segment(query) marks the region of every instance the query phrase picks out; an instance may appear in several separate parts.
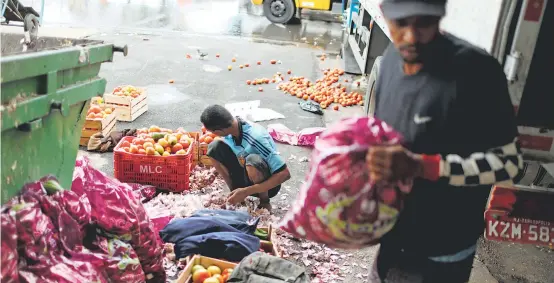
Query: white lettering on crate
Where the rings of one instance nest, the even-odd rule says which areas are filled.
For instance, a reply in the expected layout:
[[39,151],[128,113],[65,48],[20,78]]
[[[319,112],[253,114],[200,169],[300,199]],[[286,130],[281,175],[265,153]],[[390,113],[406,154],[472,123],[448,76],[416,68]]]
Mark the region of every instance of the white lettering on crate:
[[150,173],[148,174],[157,173],[162,173],[162,166],[154,166],[154,167],[150,165],[140,165],[140,173]]

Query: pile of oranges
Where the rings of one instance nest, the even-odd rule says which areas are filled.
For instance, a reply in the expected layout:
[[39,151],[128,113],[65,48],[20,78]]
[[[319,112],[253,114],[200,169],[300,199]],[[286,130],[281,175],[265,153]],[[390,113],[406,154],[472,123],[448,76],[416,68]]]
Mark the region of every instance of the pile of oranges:
[[340,105],[346,107],[356,105],[363,105],[363,98],[361,94],[354,92],[347,92],[346,86],[343,86],[340,82],[340,78],[344,73],[344,71],[340,69],[328,69],[324,71],[324,77],[319,79],[314,83],[303,77],[293,77],[289,78],[289,82],[282,83],[278,85],[278,88],[284,92],[305,100],[311,100],[319,103],[322,108],[325,109],[332,104],[335,103],[333,109],[338,110]]
[[137,137],[130,142],[128,141],[124,141],[120,144],[119,149],[120,150],[134,154],[160,156],[183,155],[187,154],[188,148],[194,143],[194,139],[185,131],[181,128],[174,132],[174,131],[156,126],[152,126],[148,128],[137,129]]
[[87,112],[87,114],[86,119],[91,120],[102,119],[106,117],[113,112],[113,108],[108,108],[102,109],[102,107],[98,105],[92,104]]

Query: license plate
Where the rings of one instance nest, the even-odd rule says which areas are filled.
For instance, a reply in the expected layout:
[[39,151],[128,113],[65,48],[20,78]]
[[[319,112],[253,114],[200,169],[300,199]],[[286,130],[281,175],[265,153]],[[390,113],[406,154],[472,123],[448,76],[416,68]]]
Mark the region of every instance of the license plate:
[[554,226],[548,222],[518,218],[514,218],[503,216],[498,217],[499,214],[486,212],[485,215],[486,225],[485,234],[485,238],[489,240],[503,241],[544,246],[550,246],[554,245]]

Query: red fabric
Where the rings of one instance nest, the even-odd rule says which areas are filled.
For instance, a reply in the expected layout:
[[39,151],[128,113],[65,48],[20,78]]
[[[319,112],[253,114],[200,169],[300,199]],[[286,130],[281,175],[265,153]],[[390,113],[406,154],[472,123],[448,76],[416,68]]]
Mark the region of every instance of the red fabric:
[[304,238],[338,248],[356,248],[376,244],[379,238],[393,227],[403,203],[403,195],[411,190],[411,183],[403,183],[376,185],[370,180],[365,159],[369,148],[374,145],[397,144],[401,142],[401,136],[384,123],[374,118],[366,117],[344,120],[326,130],[316,142],[311,160],[309,173],[296,201],[279,226],[295,236]]
[[424,178],[430,180],[434,181],[439,179],[440,175],[440,168],[441,156],[437,154],[435,155],[422,155],[423,160],[424,172]]

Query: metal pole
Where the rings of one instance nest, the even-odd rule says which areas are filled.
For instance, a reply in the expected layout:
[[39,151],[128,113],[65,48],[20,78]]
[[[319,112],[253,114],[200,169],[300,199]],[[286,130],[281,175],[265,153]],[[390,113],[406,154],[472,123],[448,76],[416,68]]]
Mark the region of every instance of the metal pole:
[[42,0],[41,3],[41,10],[39,20],[41,26],[43,24],[44,8],[45,0]]
[[1,16],[4,17],[4,15],[6,8],[8,4],[8,1],[10,0],[5,0],[4,2],[3,0],[2,7],[2,12]]

